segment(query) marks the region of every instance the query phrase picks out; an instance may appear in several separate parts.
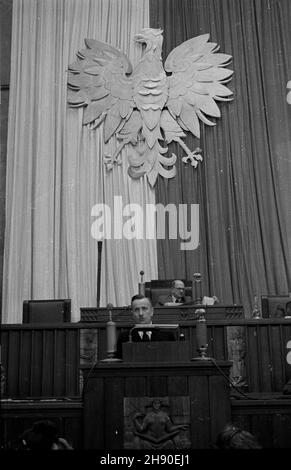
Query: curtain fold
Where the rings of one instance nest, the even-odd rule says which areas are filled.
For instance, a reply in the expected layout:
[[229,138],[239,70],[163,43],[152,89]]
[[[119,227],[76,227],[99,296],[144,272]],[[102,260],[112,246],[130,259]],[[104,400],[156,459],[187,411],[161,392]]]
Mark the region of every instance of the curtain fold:
[[[210,33],[210,41],[220,45],[220,52],[233,55],[229,68],[235,72],[228,86],[234,93],[234,100],[229,103],[219,103],[221,115],[214,128],[203,125],[200,145],[203,150],[204,159],[196,171],[179,163],[179,176],[167,183],[159,177],[156,195],[157,203],[171,199],[181,203],[198,203],[200,207],[200,245],[196,251],[181,252],[177,240],[158,240],[158,269],[160,278],[191,278],[193,273],[197,271],[202,273],[203,292],[207,295],[217,295],[222,303],[243,303],[249,316],[254,295],[288,293],[291,289],[291,215],[290,210],[291,190],[290,186],[291,166],[291,119],[290,108],[286,102],[286,84],[290,76],[291,40],[290,20],[291,16],[291,3],[287,0],[183,0],[150,0],[150,22],[152,27],[161,27],[164,31],[163,60],[172,49],[184,41],[200,34]],[[195,148],[198,142],[189,135],[185,141],[190,148]]]
[[[76,60],[76,53],[84,47],[84,38],[99,39],[123,50],[134,63],[142,53],[133,45],[132,36],[149,24],[148,0],[65,0],[61,2],[57,0],[16,0],[13,5],[13,15],[8,145],[7,155],[6,222],[4,255],[3,310],[3,323],[20,323],[22,319],[22,302],[26,299],[72,298],[72,321],[80,319],[80,307],[96,306],[97,286],[97,241],[91,237],[92,207],[97,203],[105,203],[110,206],[115,195],[122,195],[125,204],[135,201],[135,196],[144,203],[156,201],[154,191],[147,188],[144,181],[135,181],[128,190],[127,185],[126,163],[111,175],[105,174],[103,156],[106,151],[103,142],[102,128],[92,131],[82,125],[82,110],[68,109],[66,101],[67,93],[67,71],[69,64]],[[137,291],[139,269],[143,269],[148,279],[157,277],[156,244],[152,242],[130,243],[116,247],[114,241],[109,242],[103,242],[101,280],[101,305],[111,302],[116,305],[129,304],[130,296]],[[108,146],[114,146],[115,142],[109,142]]]
[[[290,210],[291,188],[291,108],[286,102],[286,84],[291,75],[291,3],[287,0],[150,0],[150,7],[147,0],[43,0],[16,0],[13,5],[12,51],[7,156],[6,218],[3,279],[3,322],[20,323],[22,318],[22,303],[24,299],[72,297],[72,320],[79,320],[79,307],[96,305],[97,287],[97,241],[91,237],[92,207],[97,203],[105,203],[112,211],[115,195],[122,196],[123,205],[136,202],[143,207],[148,203],[199,204],[199,248],[191,251],[180,251],[180,240],[104,240],[102,252],[101,304],[126,305],[137,288],[139,270],[145,271],[145,280],[160,278],[191,278],[194,272],[201,271],[205,295],[218,295],[222,303],[243,303],[248,316],[254,295],[291,292],[291,217]],[[134,66],[140,55],[140,50],[133,45],[132,36],[150,23],[151,27],[164,28],[163,61],[174,47],[196,35],[210,33],[210,40],[219,44],[221,52],[231,54],[234,74],[228,87],[234,91],[234,101],[220,104],[221,116],[213,128],[202,125],[201,141],[188,135],[185,141],[191,150],[200,145],[203,150],[203,161],[196,170],[182,163],[183,150],[171,143],[168,151],[178,154],[177,176],[169,181],[159,177],[154,191],[145,180],[131,180],[127,175],[126,147],[122,152],[123,165],[107,173],[103,163],[103,154],[114,151],[116,144],[115,138],[104,146],[101,126],[93,132],[82,125],[82,110],[67,109],[67,66],[75,60],[77,51],[83,48],[86,36],[108,42],[126,52]]]

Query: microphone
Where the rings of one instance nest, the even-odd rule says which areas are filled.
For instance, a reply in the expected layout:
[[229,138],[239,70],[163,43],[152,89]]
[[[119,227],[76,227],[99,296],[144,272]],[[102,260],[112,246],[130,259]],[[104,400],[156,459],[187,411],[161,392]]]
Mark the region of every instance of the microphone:
[[192,300],[193,300],[195,304],[201,304],[202,302],[201,283],[201,274],[199,273],[195,273],[193,274],[192,289]]
[[108,357],[113,357],[113,356],[116,351],[116,326],[115,322],[112,321],[112,310],[113,306],[110,302],[108,305],[107,303],[107,308],[109,311],[109,320],[106,325],[107,341],[107,353]]
[[138,290],[139,294],[145,296],[145,283],[143,281],[144,271],[141,270],[140,273],[141,278],[141,282],[138,285]]
[[112,312],[113,304],[109,303],[108,303],[106,308],[109,310],[109,320],[106,324],[107,349],[107,358],[102,361],[112,362],[115,361],[120,361],[120,359],[116,358],[116,347],[117,339],[116,328],[116,324],[112,319]]
[[207,324],[206,320],[205,315],[206,312],[204,308],[200,308],[195,310],[195,313],[198,317],[196,327],[197,352],[198,351],[199,352],[199,356],[194,358],[194,360],[210,360],[210,357],[207,356],[208,341],[207,338]]

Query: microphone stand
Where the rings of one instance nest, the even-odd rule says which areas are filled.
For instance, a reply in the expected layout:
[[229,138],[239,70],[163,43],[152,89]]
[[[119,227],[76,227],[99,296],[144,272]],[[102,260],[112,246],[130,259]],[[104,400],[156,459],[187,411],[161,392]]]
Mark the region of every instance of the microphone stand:
[[204,308],[200,308],[195,310],[195,313],[198,317],[196,327],[197,352],[198,351],[200,356],[192,358],[191,360],[211,360],[211,358],[207,356],[208,341],[207,338],[207,324],[206,320],[205,315],[206,312]]
[[143,279],[144,271],[140,271],[141,281],[138,285],[138,290],[139,294],[145,296],[145,282],[144,284]]
[[100,306],[100,291],[101,273],[101,264],[102,246],[102,241],[98,241],[98,255],[97,274],[97,308],[101,307]]
[[109,308],[109,320],[106,324],[107,347],[107,358],[106,358],[100,361],[103,362],[121,362],[121,359],[117,358],[116,357],[116,344],[117,340],[116,327],[116,323],[112,321],[112,311],[113,305],[108,303],[107,308],[108,310]]
[[193,274],[192,289],[192,299],[194,303],[194,304],[199,305],[202,303],[201,281],[201,274],[199,273],[195,273]]

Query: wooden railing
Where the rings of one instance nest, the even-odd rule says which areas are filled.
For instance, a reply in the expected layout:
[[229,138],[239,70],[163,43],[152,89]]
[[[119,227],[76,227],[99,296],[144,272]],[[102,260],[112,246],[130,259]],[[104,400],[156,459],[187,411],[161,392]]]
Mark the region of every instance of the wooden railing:
[[52,397],[79,396],[79,357],[80,353],[79,338],[79,328],[75,326],[61,326],[53,325],[47,326],[39,325],[2,325],[1,330],[1,359],[4,369],[6,387],[4,395],[10,397]]
[[[106,357],[106,322],[100,322],[51,325],[30,324],[24,325],[1,325],[1,361],[4,368],[6,383],[5,396],[10,398],[80,396],[79,382],[80,364],[91,366],[97,361]],[[208,354],[216,360],[234,360],[234,365],[231,373],[234,378],[243,369],[249,392],[282,392],[284,386],[291,377],[291,365],[287,363],[287,344],[291,339],[291,320],[281,319],[270,319],[252,320],[241,319],[237,320],[212,320],[207,322],[208,340]],[[181,331],[190,342],[190,359],[197,356],[196,321],[180,319],[179,323]],[[131,325],[128,321],[118,323],[118,331]]]
[[[234,365],[230,375],[233,380],[239,379],[238,375],[241,375],[241,383],[246,383],[246,391],[262,393],[267,392],[282,392],[285,385],[291,378],[291,365],[287,363],[287,344],[291,339],[291,320],[271,318],[271,319],[212,320],[207,322],[208,340],[208,355],[217,360],[232,360]],[[190,341],[191,358],[197,357],[196,322],[183,320],[178,322],[186,340]],[[104,358],[106,349],[106,323],[93,323],[98,332],[98,359]],[[128,328],[131,323],[124,323],[120,328]]]

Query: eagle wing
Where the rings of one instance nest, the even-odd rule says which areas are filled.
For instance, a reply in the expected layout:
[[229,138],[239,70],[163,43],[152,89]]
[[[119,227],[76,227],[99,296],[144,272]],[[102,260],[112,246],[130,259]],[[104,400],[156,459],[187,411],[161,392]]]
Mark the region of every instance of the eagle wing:
[[85,39],[86,48],[77,53],[78,60],[70,65],[68,71],[68,102],[71,107],[85,107],[83,118],[83,125],[91,124],[96,128],[105,118],[104,133],[104,139],[106,143],[113,134],[121,129],[126,121],[130,116],[134,107],[133,94],[133,83],[130,75],[132,72],[132,66],[126,55],[118,49],[100,41],[91,39]]
[[172,115],[183,129],[190,132],[199,139],[200,137],[200,128],[199,119],[208,125],[215,125],[215,123],[209,120],[207,116],[216,118],[220,117],[220,111],[215,101],[228,101],[232,99],[232,93],[225,85],[231,78],[233,71],[223,68],[228,65],[232,57],[230,55],[219,53],[214,53],[220,48],[214,43],[208,42],[209,34],[204,34],[186,41],[171,51],[166,60],[164,67],[166,71],[172,74],[168,77],[169,87],[169,94],[166,106]]

